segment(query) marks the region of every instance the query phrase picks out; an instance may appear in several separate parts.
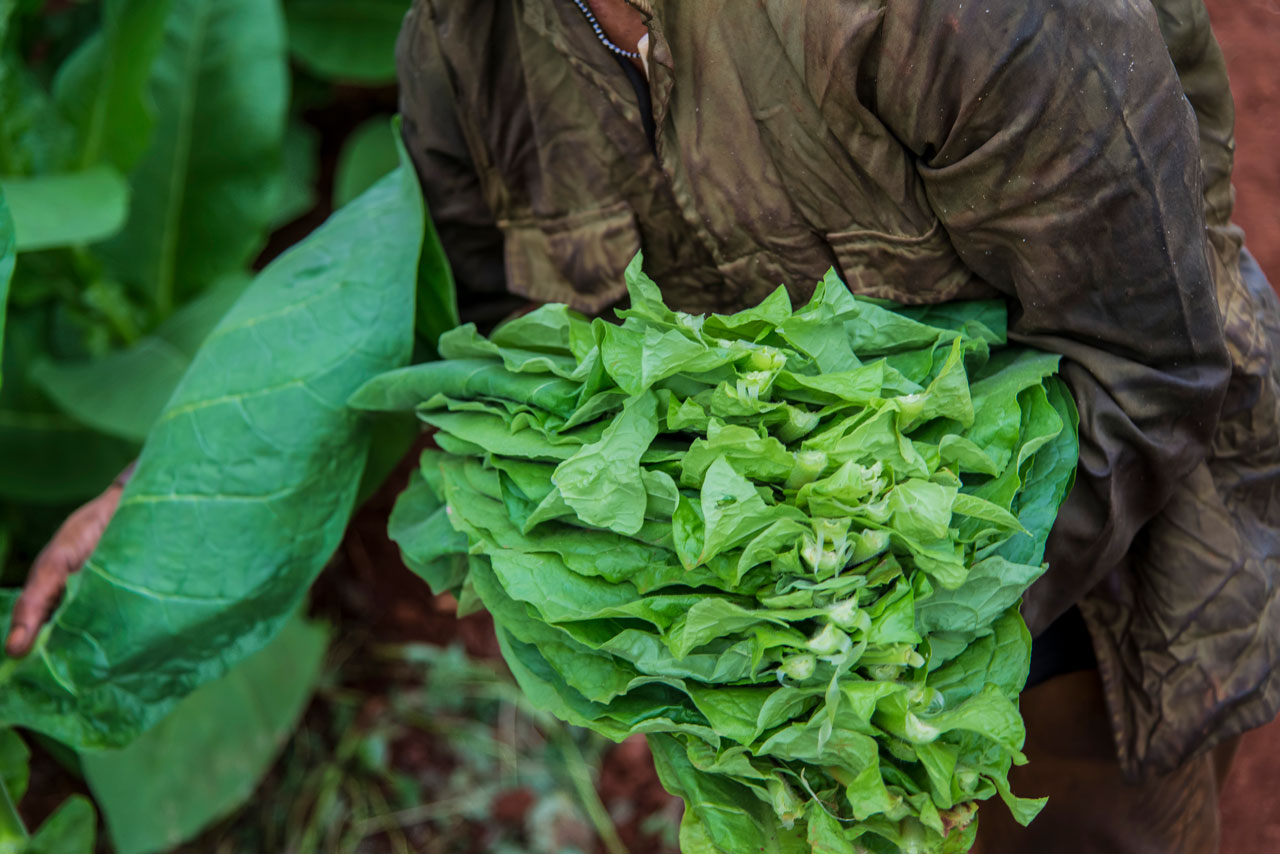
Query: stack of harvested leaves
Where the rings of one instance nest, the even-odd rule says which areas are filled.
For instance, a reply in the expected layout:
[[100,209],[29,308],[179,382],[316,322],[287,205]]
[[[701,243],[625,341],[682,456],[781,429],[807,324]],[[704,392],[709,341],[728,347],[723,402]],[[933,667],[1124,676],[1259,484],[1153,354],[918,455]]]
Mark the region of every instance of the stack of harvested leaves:
[[1072,481],[1077,453],[1074,406],[1055,373],[1058,357],[1005,345],[1005,307],[996,301],[904,308],[853,297],[833,273],[820,283],[809,305],[794,311],[783,288],[755,308],[732,315],[691,316],[669,310],[636,260],[628,271],[631,305],[619,326],[551,305],[502,326],[487,340],[465,325],[440,339],[441,361],[384,374],[358,392],[352,403],[370,410],[412,410],[439,432],[392,516],[391,530],[407,561],[433,586],[493,613],[507,662],[534,704],[613,739],[647,733],[664,784],[688,802],[680,837],[684,852],[963,852],[973,844],[976,802],[998,793],[1021,821],[1031,820],[1041,803],[1011,796],[1006,777],[1025,739],[1016,700],[1028,674],[1030,639],[1017,607],[1024,589],[1041,574],[1045,539]]

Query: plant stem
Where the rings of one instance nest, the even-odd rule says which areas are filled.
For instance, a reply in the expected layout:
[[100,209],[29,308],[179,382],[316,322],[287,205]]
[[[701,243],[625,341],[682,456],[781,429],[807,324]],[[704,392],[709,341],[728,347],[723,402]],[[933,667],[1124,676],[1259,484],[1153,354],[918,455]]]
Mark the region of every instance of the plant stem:
[[0,779],[0,854],[8,854],[17,852],[23,849],[28,838],[28,834],[9,793],[6,785]]
[[554,735],[565,758],[568,772],[584,808],[604,846],[608,854],[629,854],[628,850],[619,837],[615,826],[597,792],[586,761],[569,731],[559,727]]

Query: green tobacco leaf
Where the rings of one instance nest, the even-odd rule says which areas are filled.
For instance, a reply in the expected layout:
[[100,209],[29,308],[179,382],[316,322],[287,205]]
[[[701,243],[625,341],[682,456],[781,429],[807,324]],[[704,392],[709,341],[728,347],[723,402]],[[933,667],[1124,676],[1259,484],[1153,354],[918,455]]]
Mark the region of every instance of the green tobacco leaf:
[[[421,256],[419,260],[415,323],[416,334],[433,349],[440,336],[460,323],[456,286],[450,265],[429,212],[427,210]],[[400,122],[398,116],[393,125],[396,139],[400,140]]]
[[705,439],[699,438],[693,442],[681,462],[681,484],[690,487],[700,487],[708,469],[718,458],[730,461],[736,470],[756,480],[784,483],[795,467],[795,457],[779,440],[771,436],[762,438],[755,430],[737,425],[725,425],[719,422],[710,422]]
[[[309,212],[317,204],[318,196],[316,186],[318,182],[320,135],[314,128],[295,119],[286,128],[283,150],[283,167],[278,176],[278,188],[276,205],[271,224],[272,228],[278,228]],[[344,204],[354,199],[358,193],[345,200]],[[371,182],[361,188],[361,192],[371,186]],[[377,177],[385,175],[391,169],[387,169]]]
[[412,411],[425,400],[423,393],[428,390],[427,397],[439,393],[449,397],[479,395],[530,404],[557,414],[566,414],[571,411],[578,387],[574,384],[558,378],[521,374],[510,374],[496,361],[467,359],[419,364],[379,377],[362,388],[352,397],[351,404],[357,408],[380,411]]
[[88,40],[62,65],[54,82],[54,96],[63,113],[76,127],[80,140],[79,163],[83,169],[105,161],[123,172],[131,169],[150,142],[155,119],[147,88],[153,64],[159,49],[171,0],[109,0],[103,3],[103,29]]
[[[115,352],[91,361],[61,364],[44,358],[33,365],[29,379],[50,397],[62,411],[84,424],[109,435],[141,443],[185,373],[201,343],[248,285],[249,277],[239,274],[228,277],[165,321],[156,331],[127,350]],[[128,388],[128,394],[120,394],[120,388]]]
[[137,445],[99,433],[60,413],[29,411],[0,405],[0,497],[15,501],[42,504],[57,504],[88,499],[106,486],[137,453]]
[[946,328],[985,340],[991,345],[1002,345],[1006,343],[1007,323],[1007,307],[1002,300],[976,300],[919,306],[899,306],[896,311],[920,323],[935,327]]
[[0,175],[46,174],[75,168],[76,133],[46,92],[44,81],[15,54],[11,42],[0,66],[0,117]]
[[395,46],[401,24],[410,4],[408,0],[285,0],[285,12],[288,23],[290,51],[302,65],[321,76],[370,84],[395,82]]
[[1031,643],[1029,632],[1014,606],[994,622],[991,633],[974,641],[957,657],[929,674],[928,685],[944,694],[946,707],[954,707],[980,692],[988,684],[994,685],[1011,699],[1016,698],[1026,681],[1029,672]]
[[582,447],[577,453],[557,468],[551,480],[558,486],[565,501],[585,523],[625,534],[635,534],[643,524],[647,493],[641,474],[640,459],[658,433],[657,398],[651,392],[628,402],[621,413],[605,430],[599,441]]
[[390,527],[408,562],[432,582],[490,610],[510,669],[535,706],[610,738],[649,734],[662,782],[686,801],[680,844],[690,854],[744,851],[957,854],[975,841],[975,802],[1000,794],[1025,821],[1040,805],[1011,797],[1006,778],[1025,737],[1015,700],[1028,674],[1030,643],[1017,600],[1040,573],[1042,544],[1070,482],[1075,422],[1059,391],[1054,356],[1003,347],[1004,307],[999,302],[912,310],[854,297],[832,273],[802,309],[793,312],[783,290],[738,316],[691,316],[669,310],[636,259],[626,272],[631,301],[620,326],[580,318],[552,305],[498,328],[486,339],[468,325],[439,338],[440,362],[379,376],[352,398],[358,407],[416,413],[438,429],[437,443],[395,508]]
[[398,545],[407,566],[425,580],[436,594],[456,589],[462,580],[455,558],[467,548],[466,536],[453,529],[442,500],[419,472],[414,471],[407,486],[397,499],[388,521],[388,535]]
[[504,627],[517,641],[537,647],[541,655],[564,676],[568,686],[588,700],[605,704],[625,692],[629,683],[636,675],[635,671],[620,665],[607,654],[596,652],[572,640],[568,635],[529,617],[526,607],[508,596],[493,573],[480,561],[471,577],[476,590],[490,613],[501,617]]
[[572,356],[572,338],[575,332],[590,334],[590,323],[582,316],[561,304],[546,304],[530,312],[504,322],[495,329],[492,335],[492,342],[500,348],[515,348],[555,355]]
[[3,188],[0,188],[0,387],[3,387],[3,361],[5,324],[7,313],[9,287],[15,265],[16,243],[12,221]]
[[102,812],[118,854],[146,854],[167,851],[195,836],[204,827],[235,809],[249,797],[294,728],[314,689],[328,640],[325,627],[296,618],[289,622],[274,641],[219,679],[200,688],[176,706],[170,715],[122,750],[83,754],[81,758],[85,777]]
[[178,304],[227,273],[241,269],[262,243],[277,210],[288,88],[288,73],[283,22],[277,2],[254,0],[174,0],[149,85],[157,109],[154,137],[130,177],[134,201],[123,232],[100,248],[109,268],[116,277],[150,297],[160,318],[167,317]]
[[689,762],[684,748],[677,738],[664,735],[651,735],[648,739],[659,777],[667,790],[684,798],[687,806],[681,829],[681,850],[689,854],[735,854],[739,852],[760,852],[764,854],[807,854],[808,845],[793,831],[784,830],[771,811],[743,786],[724,776],[701,773]]
[[1029,531],[1035,531],[1037,535],[1023,534],[1012,538],[1000,548],[999,553],[1011,560],[1024,563],[1037,563],[1043,559],[1046,542],[1058,509],[1073,486],[1079,447],[1077,430],[1079,418],[1075,405],[1064,383],[1057,376],[1046,380],[1047,399],[1065,428],[1039,449],[1033,457],[1025,486],[1019,497],[1018,517],[1021,524]]
[[1026,588],[1045,571],[1042,565],[1014,564],[1000,556],[994,555],[974,564],[964,581],[957,589],[948,590],[940,587],[929,597],[917,604],[917,622],[924,632],[942,631],[976,632],[989,625],[996,617],[1018,601]]
[[966,437],[977,445],[1003,469],[1007,463],[1018,441],[1022,414],[1017,397],[1024,389],[1041,384],[1045,378],[1056,372],[1059,359],[1057,355],[1027,350],[1006,350],[994,356],[971,386],[971,394],[975,416],[973,424],[965,433]]
[[20,802],[26,791],[29,779],[29,762],[30,752],[22,739],[13,729],[0,729],[0,782],[14,803]]
[[5,788],[0,785],[0,854],[21,854],[25,851],[28,836],[25,826],[14,802]]
[[449,264],[433,224],[428,217],[424,236],[423,251],[420,261],[416,313],[416,328],[418,336],[432,347],[443,333],[456,327],[460,323],[455,284]]
[[785,286],[779,286],[757,306],[729,315],[714,314],[709,316],[704,323],[704,328],[707,332],[722,337],[735,337],[750,340],[756,340],[764,334],[770,332],[792,314],[792,304]]
[[367,378],[405,363],[412,344],[413,291],[423,225],[421,194],[411,166],[405,165],[264,270],[205,342],[151,434],[111,525],[82,571],[72,577],[66,596],[28,658],[0,663],[0,721],[28,725],[84,750],[119,746],[160,718],[184,695],[268,643],[300,600],[342,537],[367,456],[368,424],[344,402]]
[[1047,803],[1048,797],[1034,798],[1022,798],[1013,795],[1006,778],[998,776],[993,779],[1000,796],[1010,811],[1015,820],[1025,827],[1037,816]]
[[372,417],[369,427],[369,451],[357,494],[357,506],[363,506],[380,488],[408,455],[416,442],[421,438],[421,422],[411,415],[400,413]]
[[21,854],[93,854],[95,848],[97,817],[91,801],[80,795],[72,795],[38,829],[28,841]]
[[469,454],[473,449],[486,449],[495,453],[504,453],[510,456],[539,460],[567,460],[578,450],[581,444],[552,444],[539,430],[523,429],[517,432],[511,432],[506,422],[496,416],[473,412],[450,413],[437,411],[419,414],[423,421],[438,428],[437,441],[441,448],[452,453],[463,452],[455,449],[466,447]]
[[368,120],[353,130],[345,142],[339,155],[334,178],[333,203],[336,207],[346,204],[386,174],[396,168],[398,160],[395,134],[390,117],[380,116]]
[[707,470],[701,492],[701,506],[705,527],[703,547],[694,565],[703,564],[722,551],[739,543],[745,538],[767,526],[775,520],[768,507],[751,482],[739,473],[725,457],[720,457]]
[[841,317],[856,310],[856,304],[847,288],[833,271],[829,271],[816,288],[809,303],[778,325],[777,330],[796,350],[812,358],[823,374],[855,371],[862,363],[854,352],[848,337],[843,331]]
[[129,187],[118,171],[108,166],[98,166],[79,172],[24,178],[8,178],[0,182],[9,206],[16,234],[16,249],[23,252],[91,243],[111,236],[119,231],[125,222],[129,206]]
[[539,652],[535,646],[521,642],[505,629],[501,629],[496,633],[503,656],[525,695],[536,708],[550,712],[562,720],[577,726],[589,726],[598,733],[616,741],[622,741],[629,733],[628,729],[604,717],[606,707],[588,700],[568,685],[561,674],[555,670]]
[[567,379],[573,377],[577,370],[577,364],[573,357],[565,353],[545,353],[542,348],[534,350],[509,346],[504,347],[481,336],[473,323],[467,323],[440,336],[437,342],[437,351],[440,357],[446,359],[490,359],[501,358],[506,369],[516,373],[552,373]]

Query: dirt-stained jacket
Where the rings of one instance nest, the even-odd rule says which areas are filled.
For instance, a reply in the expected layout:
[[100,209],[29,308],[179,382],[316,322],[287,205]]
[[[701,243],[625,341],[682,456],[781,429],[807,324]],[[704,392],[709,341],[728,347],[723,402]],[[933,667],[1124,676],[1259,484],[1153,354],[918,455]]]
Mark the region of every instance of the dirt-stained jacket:
[[1050,569],[1023,606],[1033,633],[1078,602],[1091,630],[1112,713],[1120,762],[1131,774],[1169,769],[1215,742],[1270,720],[1280,705],[1280,414],[1279,305],[1230,222],[1233,109],[1222,58],[1199,0],[652,0],[649,66],[656,146],[649,145],[633,85],[569,0],[418,0],[406,21],[399,52],[405,136],[464,295],[477,315],[504,312],[507,292],[599,313],[622,296],[622,269],[639,248],[668,300],[685,311],[732,310],[757,301],[782,282],[801,300],[833,264],[855,292],[916,304],[999,295],[1008,301],[1012,339],[1060,354],[1082,416],[1079,478],[1049,542]]

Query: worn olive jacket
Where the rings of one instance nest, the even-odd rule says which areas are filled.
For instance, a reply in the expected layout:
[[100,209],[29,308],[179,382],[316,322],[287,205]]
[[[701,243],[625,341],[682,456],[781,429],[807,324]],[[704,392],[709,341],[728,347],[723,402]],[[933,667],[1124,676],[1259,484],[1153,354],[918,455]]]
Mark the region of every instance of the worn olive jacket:
[[417,0],[405,24],[399,52],[405,137],[469,309],[477,317],[501,315],[513,294],[599,313],[623,296],[623,268],[638,249],[670,302],[688,311],[730,310],[756,302],[782,282],[801,300],[833,264],[855,292],[914,304],[997,296],[1009,302],[1012,339],[1060,354],[1081,414],[1080,475],[1050,541],[1048,574],[1029,592],[1024,609],[1034,633],[1079,602],[1093,638],[1110,705],[1120,761],[1130,774],[1170,769],[1215,742],[1270,720],[1280,705],[1280,412],[1278,408],[1280,307],[1230,221],[1233,109],[1222,58],[1198,0],[653,0],[649,64],[656,146],[650,148],[634,88],[569,0]]

